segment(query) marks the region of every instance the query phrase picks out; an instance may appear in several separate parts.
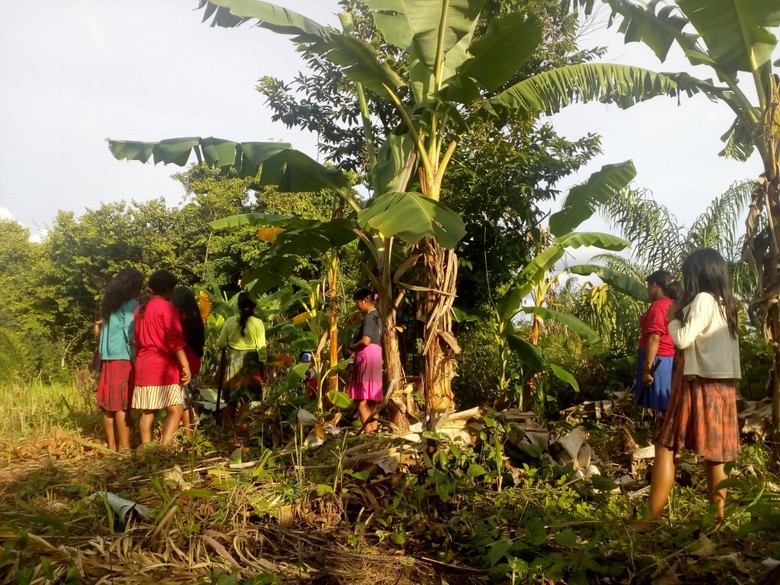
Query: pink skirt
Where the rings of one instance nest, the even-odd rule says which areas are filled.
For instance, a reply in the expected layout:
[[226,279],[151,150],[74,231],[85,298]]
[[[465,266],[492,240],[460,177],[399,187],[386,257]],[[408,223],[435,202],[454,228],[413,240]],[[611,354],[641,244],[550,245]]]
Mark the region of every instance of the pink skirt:
[[130,410],[134,386],[134,370],[132,362],[128,360],[108,360],[102,361],[97,396],[97,405],[100,410],[106,412],[116,412]]
[[368,346],[354,353],[354,362],[347,393],[353,400],[366,400],[380,402],[383,397],[383,365],[382,346],[375,344],[369,344]]

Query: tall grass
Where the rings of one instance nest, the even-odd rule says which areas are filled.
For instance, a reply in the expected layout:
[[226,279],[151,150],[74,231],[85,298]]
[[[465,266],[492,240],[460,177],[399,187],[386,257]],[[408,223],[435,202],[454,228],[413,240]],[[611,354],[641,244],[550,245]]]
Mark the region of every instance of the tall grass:
[[100,417],[95,404],[95,394],[89,385],[78,384],[75,379],[70,383],[59,383],[45,384],[40,382],[24,383],[0,384],[0,440],[11,442],[46,435],[55,428],[59,428],[92,434],[100,428]]

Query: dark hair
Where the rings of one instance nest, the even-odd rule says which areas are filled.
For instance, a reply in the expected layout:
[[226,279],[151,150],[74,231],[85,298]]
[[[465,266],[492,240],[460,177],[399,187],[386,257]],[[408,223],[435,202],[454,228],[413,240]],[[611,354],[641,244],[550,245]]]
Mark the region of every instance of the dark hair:
[[665,270],[657,270],[649,275],[646,279],[647,284],[653,283],[659,286],[665,296],[670,298],[674,301],[677,301],[680,297],[682,291],[682,287],[680,283],[673,274]]
[[[736,338],[738,334],[737,304],[732,292],[726,263],[722,256],[715,250],[711,248],[697,249],[685,259],[682,265],[682,273],[684,281],[684,288],[682,298],[680,303],[681,307],[688,306],[699,293],[710,293],[717,300],[721,312],[732,336]],[[683,313],[678,312],[678,318],[685,321]]]
[[244,292],[239,293],[237,304],[239,309],[239,320],[241,335],[244,336],[246,327],[249,317],[253,316],[254,311],[256,307],[256,303],[250,298],[248,293]]
[[183,334],[187,344],[196,356],[202,357],[204,352],[205,338],[205,331],[199,308],[193,292],[190,288],[183,286],[178,286],[174,289],[174,293],[171,302],[179,311],[181,317]]
[[176,287],[178,280],[173,274],[165,270],[157,270],[149,277],[148,288],[141,296],[140,305],[138,311],[138,317],[142,316],[148,303],[153,296],[158,295],[172,291]]
[[352,297],[353,301],[362,300],[367,300],[374,304],[376,299],[376,295],[370,289],[366,288],[360,288],[354,292]]
[[135,268],[128,267],[121,270],[111,281],[108,285],[101,303],[100,311],[100,315],[104,320],[108,320],[111,314],[116,311],[125,303],[139,294],[143,283],[143,274]]

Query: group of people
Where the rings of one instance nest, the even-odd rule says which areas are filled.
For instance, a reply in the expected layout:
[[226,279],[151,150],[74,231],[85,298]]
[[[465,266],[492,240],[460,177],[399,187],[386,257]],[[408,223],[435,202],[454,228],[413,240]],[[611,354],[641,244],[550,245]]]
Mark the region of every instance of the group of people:
[[[200,371],[205,342],[204,322],[192,289],[178,285],[177,278],[169,271],[159,270],[151,275],[146,289],[142,291],[144,278],[138,269],[125,268],[110,282],[101,303],[100,317],[95,323],[95,333],[99,338],[100,370],[96,403],[102,414],[109,449],[122,451],[130,448],[131,410],[140,410],[139,427],[142,446],[152,441],[154,419],[157,411],[165,410],[160,443],[166,445],[171,443],[181,425],[187,434],[191,433],[195,422],[193,404],[196,377]],[[262,367],[266,354],[264,328],[261,320],[253,316],[255,305],[244,292],[238,298],[239,316],[230,318],[225,322],[218,344],[229,349],[225,404],[232,410],[241,397],[238,390],[258,399],[262,386]]]
[[739,350],[737,304],[732,292],[726,262],[717,251],[707,248],[694,251],[684,261],[681,268],[683,286],[667,271],[656,271],[647,277],[647,290],[651,305],[640,321],[641,332],[638,351],[636,393],[638,402],[657,416],[660,423],[654,436],[655,456],[650,489],[648,512],[651,520],[659,520],[666,505],[675,477],[675,454],[680,447],[690,449],[704,459],[709,501],[715,508],[716,519],[723,519],[727,489],[719,485],[726,479],[725,464],[734,460],[740,451],[736,399],[736,384],[741,376]]
[[[140,410],[139,427],[142,446],[152,440],[155,414],[165,409],[160,444],[169,445],[180,427],[189,435],[195,423],[193,404],[196,378],[200,371],[205,342],[204,322],[192,289],[178,285],[177,278],[169,271],[159,270],[151,275],[143,292],[144,276],[136,268],[124,268],[108,285],[100,306],[100,317],[95,323],[95,335],[99,337],[100,373],[97,396],[97,405],[103,416],[104,429],[109,449],[122,451],[130,449],[131,410]],[[255,315],[256,304],[246,292],[240,292],[237,301],[238,315],[231,316],[223,323],[216,347],[226,349],[222,387],[225,419],[232,421],[239,406],[261,399],[267,356],[264,322]],[[383,397],[381,323],[374,304],[374,295],[365,288],[353,295],[357,308],[365,315],[349,347],[355,361],[347,393],[355,400],[367,433],[376,430],[378,422],[368,422],[373,408]]]

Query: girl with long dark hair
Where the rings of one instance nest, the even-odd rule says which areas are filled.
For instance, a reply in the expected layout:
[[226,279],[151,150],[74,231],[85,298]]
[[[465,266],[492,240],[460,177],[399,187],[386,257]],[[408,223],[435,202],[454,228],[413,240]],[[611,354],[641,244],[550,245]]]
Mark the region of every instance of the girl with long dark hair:
[[649,515],[654,521],[660,518],[674,482],[675,471],[674,460],[677,449],[685,446],[704,459],[709,502],[715,506],[717,519],[723,519],[727,489],[716,487],[726,479],[725,463],[734,460],[740,451],[735,384],[741,376],[738,334],[737,303],[732,293],[726,263],[716,250],[708,248],[696,250],[687,257],[682,266],[684,289],[680,302],[681,310],[673,303],[669,309],[669,330],[678,352],[675,359],[671,397],[663,425],[655,439],[656,452],[649,499]]
[[102,300],[100,310],[100,320],[95,324],[99,334],[99,350],[101,361],[100,378],[98,383],[97,402],[98,408],[102,412],[104,428],[109,449],[122,451],[129,449],[130,426],[131,422],[130,410],[132,402],[134,379],[133,361],[135,357],[133,338],[134,311],[139,304],[137,298],[141,291],[143,276],[139,270],[129,267],[121,270],[112,280],[107,287]]
[[195,420],[195,416],[193,404],[196,394],[196,381],[201,368],[201,363],[204,352],[205,338],[205,328],[195,296],[190,288],[183,286],[176,286],[171,302],[179,311],[185,343],[184,349],[190,367],[191,379],[189,383],[183,386],[183,402],[182,425],[186,435],[191,436]]
[[226,406],[225,413],[226,419],[232,421],[235,416],[237,407],[240,403],[243,411],[250,402],[260,400],[262,396],[262,387],[265,375],[265,363],[267,359],[267,351],[264,324],[254,313],[256,305],[247,292],[240,292],[237,300],[238,314],[228,318],[223,325],[217,343],[218,348],[227,348],[227,355],[223,386]]
[[148,289],[142,298],[135,317],[136,371],[136,386],[133,398],[133,408],[142,410],[140,428],[142,445],[152,440],[152,429],[155,413],[163,408],[167,411],[163,422],[161,444],[166,445],[171,443],[179,426],[182,413],[182,385],[189,384],[191,373],[185,350],[185,341],[178,311],[170,302],[177,283],[176,277],[168,271],[158,270],[149,278]]

